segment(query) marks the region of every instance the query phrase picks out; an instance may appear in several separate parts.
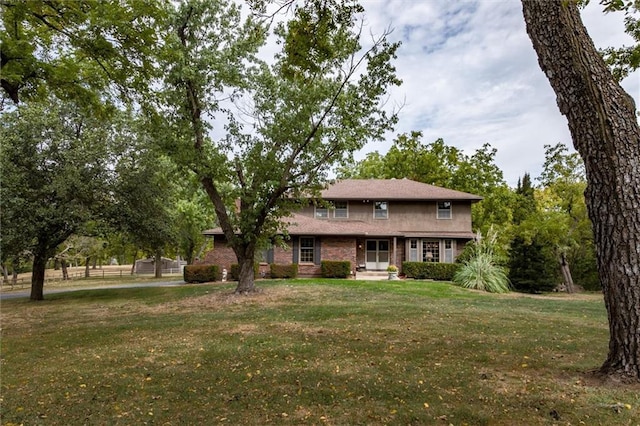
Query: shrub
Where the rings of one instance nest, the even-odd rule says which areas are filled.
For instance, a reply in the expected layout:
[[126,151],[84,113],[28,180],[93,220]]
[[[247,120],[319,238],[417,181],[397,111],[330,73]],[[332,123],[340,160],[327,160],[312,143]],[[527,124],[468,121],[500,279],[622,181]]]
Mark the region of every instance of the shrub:
[[327,278],[347,278],[351,273],[351,263],[348,261],[321,261],[321,269],[322,277]]
[[446,263],[416,262],[403,262],[402,267],[402,271],[408,278],[423,279],[430,279],[444,281],[451,281],[455,273],[459,266],[458,264]]
[[184,268],[184,278],[185,282],[190,283],[196,283],[211,282],[215,281],[219,279],[219,267],[216,265],[186,265]]
[[464,262],[464,263],[454,275],[453,281],[458,285],[465,288],[480,290],[495,293],[504,293],[509,292],[509,281],[506,274],[505,269],[495,264],[492,256],[487,253],[481,253]]
[[496,293],[507,293],[510,289],[509,280],[505,270],[498,262],[499,258],[495,253],[494,249],[497,244],[497,233],[491,228],[484,239],[479,233],[477,240],[472,242],[465,247],[465,251],[468,255],[465,259],[453,278],[454,283],[462,287]]
[[296,278],[298,273],[298,264],[290,264],[286,265],[278,264],[270,264],[270,272],[271,278],[277,279],[282,278]]

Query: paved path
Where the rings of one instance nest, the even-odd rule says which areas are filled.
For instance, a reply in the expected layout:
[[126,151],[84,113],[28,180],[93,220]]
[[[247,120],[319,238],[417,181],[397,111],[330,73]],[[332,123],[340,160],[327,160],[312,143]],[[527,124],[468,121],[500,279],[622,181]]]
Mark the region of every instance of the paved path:
[[[110,289],[123,288],[161,287],[166,286],[176,286],[184,284],[185,282],[181,280],[178,281],[166,281],[143,283],[126,283],[114,285],[105,285],[81,287],[60,288],[48,290],[47,292],[46,283],[44,289],[44,297],[51,294],[61,293],[85,290]],[[28,298],[30,295],[30,287],[23,290],[9,291],[0,293],[0,300],[23,298]]]

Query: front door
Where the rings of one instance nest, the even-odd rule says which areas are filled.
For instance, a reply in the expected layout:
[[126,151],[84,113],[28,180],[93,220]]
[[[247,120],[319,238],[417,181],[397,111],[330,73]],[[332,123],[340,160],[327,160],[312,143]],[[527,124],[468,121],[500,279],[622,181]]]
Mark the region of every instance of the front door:
[[366,270],[385,270],[389,265],[389,240],[366,240]]

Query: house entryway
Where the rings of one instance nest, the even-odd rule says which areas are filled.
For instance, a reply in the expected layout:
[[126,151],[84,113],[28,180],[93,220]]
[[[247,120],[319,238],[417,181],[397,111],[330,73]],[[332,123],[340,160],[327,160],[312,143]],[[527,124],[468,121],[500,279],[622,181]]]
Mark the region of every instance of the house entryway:
[[385,270],[389,265],[389,240],[366,240],[366,268],[368,271],[375,270]]

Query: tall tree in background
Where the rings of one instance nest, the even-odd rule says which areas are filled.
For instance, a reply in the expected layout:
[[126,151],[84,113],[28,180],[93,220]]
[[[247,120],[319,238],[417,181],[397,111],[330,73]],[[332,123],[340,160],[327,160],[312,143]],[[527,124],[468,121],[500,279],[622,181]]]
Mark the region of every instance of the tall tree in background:
[[[254,261],[256,251],[281,229],[281,220],[300,207],[300,199],[315,195],[322,188],[332,167],[344,163],[368,141],[380,139],[396,120],[396,116],[385,113],[382,106],[388,87],[400,83],[391,64],[398,46],[387,41],[385,32],[364,51],[360,43],[362,26],[358,22],[363,9],[353,2],[337,0],[290,3],[291,20],[276,26],[275,34],[282,49],[271,66],[254,59],[254,54],[264,41],[265,29],[250,20],[241,22],[239,9],[222,1],[193,1],[182,3],[175,14],[175,32],[167,48],[174,59],[169,62],[167,83],[171,90],[169,109],[176,138],[168,150],[177,161],[195,172],[214,206],[219,223],[230,246],[235,252],[240,267],[237,293],[254,291]],[[208,135],[208,116],[225,111],[220,99],[227,96],[237,99],[246,126],[235,116],[229,113],[226,125],[227,135],[217,140]]]
[[633,100],[620,86],[606,65],[589,36],[581,20],[578,8],[574,1],[555,1],[521,0],[527,31],[538,56],[540,67],[546,75],[557,96],[558,108],[567,118],[574,145],[584,161],[588,185],[585,193],[587,208],[593,224],[599,273],[609,320],[610,335],[608,356],[600,370],[604,375],[640,380],[640,270],[640,129]]
[[[72,104],[49,99],[44,103],[33,102],[1,115],[2,184],[0,191],[3,207],[1,218],[3,234],[3,250],[10,248],[16,256],[27,249],[33,257],[31,300],[42,300],[46,262],[55,254],[57,247],[78,230],[90,219],[100,216],[108,202],[106,189],[110,179],[109,156],[112,137],[106,124]],[[5,233],[11,237],[9,246],[4,245]]]
[[536,193],[536,197],[539,201],[541,220],[547,223],[537,225],[541,228],[550,229],[548,233],[550,242],[556,247],[557,256],[563,272],[563,276],[569,292],[573,281],[588,290],[601,290],[598,278],[592,225],[588,216],[584,196],[584,192],[586,188],[586,179],[583,162],[578,153],[574,152],[570,153],[567,147],[563,143],[559,143],[554,146],[546,145],[545,161],[541,175],[537,180],[541,183],[541,187]]
[[113,201],[107,211],[114,229],[124,231],[137,247],[154,256],[155,260],[155,277],[162,277],[162,259],[165,250],[169,244],[176,244],[178,223],[176,223],[175,198],[179,186],[175,183],[178,179],[174,164],[156,150],[150,134],[140,121],[127,117],[122,120],[127,130],[119,135],[118,154],[115,163],[116,176],[113,187]]
[[532,293],[538,293],[552,290],[555,286],[554,273],[557,269],[552,245],[548,243],[554,232],[549,230],[547,225],[556,225],[547,221],[541,216],[529,172],[525,174],[518,182],[515,192],[515,201],[513,209],[513,226],[511,233],[515,236],[511,239],[509,254],[509,279],[515,290]]

